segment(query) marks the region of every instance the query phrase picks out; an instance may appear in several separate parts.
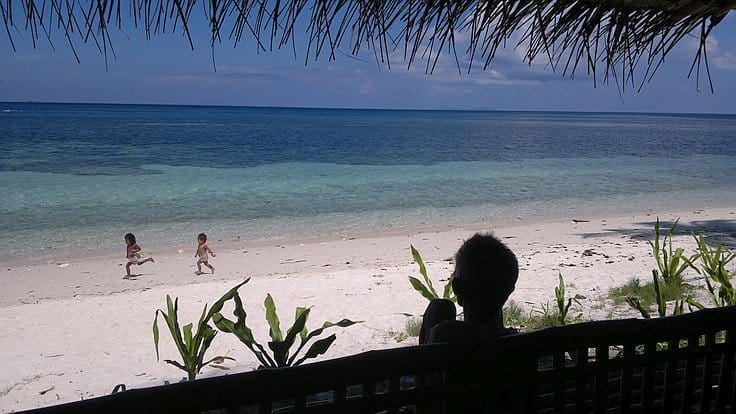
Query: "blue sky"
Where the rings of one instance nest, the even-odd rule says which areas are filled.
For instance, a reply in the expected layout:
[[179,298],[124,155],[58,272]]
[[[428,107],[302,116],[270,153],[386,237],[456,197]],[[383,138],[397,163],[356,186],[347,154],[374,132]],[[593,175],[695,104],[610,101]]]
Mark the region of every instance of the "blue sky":
[[0,101],[28,101],[132,103],[379,108],[601,111],[736,113],[736,14],[732,12],[715,30],[709,41],[709,55],[715,91],[712,95],[705,78],[701,77],[699,92],[694,79],[686,79],[697,43],[695,38],[687,39],[673,51],[652,82],[640,93],[630,89],[621,94],[616,84],[594,86],[592,79],[581,72],[571,79],[554,72],[541,61],[531,66],[523,63],[519,51],[509,48],[503,50],[489,70],[459,74],[453,59],[445,55],[433,75],[426,75],[421,61],[409,69],[398,58],[389,68],[378,63],[369,50],[356,59],[338,52],[335,61],[329,62],[326,57],[305,66],[303,52],[295,58],[290,49],[257,54],[252,42],[246,41],[236,48],[225,38],[215,51],[218,72],[214,72],[206,24],[193,28],[195,51],[191,50],[187,41],[181,34],[166,34],[146,41],[142,30],[128,27],[113,38],[117,59],[110,58],[106,69],[104,60],[93,45],[77,45],[82,63],[77,63],[63,37],[54,37],[54,49],[43,39],[34,50],[26,32],[15,35],[17,51],[12,50],[6,36],[0,36]]

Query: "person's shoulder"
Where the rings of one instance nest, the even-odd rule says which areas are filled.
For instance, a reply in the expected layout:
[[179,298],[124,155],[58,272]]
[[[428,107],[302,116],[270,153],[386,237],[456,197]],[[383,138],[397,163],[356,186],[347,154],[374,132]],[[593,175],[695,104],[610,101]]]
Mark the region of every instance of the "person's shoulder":
[[463,341],[478,341],[491,340],[499,337],[517,333],[516,330],[509,328],[499,329],[491,325],[485,324],[453,320],[451,321],[445,321],[437,325],[430,331],[428,343],[454,342]]

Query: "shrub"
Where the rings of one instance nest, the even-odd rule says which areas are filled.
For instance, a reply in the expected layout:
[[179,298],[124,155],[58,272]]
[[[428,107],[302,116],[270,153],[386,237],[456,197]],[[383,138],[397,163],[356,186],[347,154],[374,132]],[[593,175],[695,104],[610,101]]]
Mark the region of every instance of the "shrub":
[[420,332],[422,323],[423,322],[422,318],[411,318],[406,321],[405,329],[406,333],[409,337],[419,337]]
[[178,297],[172,301],[170,296],[166,295],[167,307],[167,312],[157,308],[153,324],[153,337],[157,360],[159,360],[159,330],[157,324],[159,313],[167,324],[169,331],[183,361],[182,362],[166,359],[166,362],[186,372],[189,381],[194,380],[203,367],[211,363],[233,358],[220,356],[204,361],[205,354],[215,337],[217,333],[209,324],[210,319],[222,309],[224,302],[237,295],[237,290],[250,280],[246,280],[231,289],[211,306],[208,312],[206,304],[197,325],[196,333],[191,332],[194,324],[190,323],[181,328],[178,319]]
[[566,293],[564,284],[564,280],[561,274],[558,274],[559,283],[555,290],[555,294],[556,310],[548,302],[541,304],[541,309],[537,310],[532,310],[530,314],[529,325],[532,329],[537,329],[547,327],[556,326],[579,322],[583,320],[582,313],[572,316],[570,314],[571,307],[573,303],[577,305],[577,308],[582,308],[579,300],[585,298],[579,294],[572,297],[566,297]]
[[530,316],[524,312],[524,311],[515,301],[511,300],[508,304],[503,310],[503,320],[504,326],[517,328],[518,329],[529,326],[530,322]]
[[[609,297],[615,304],[619,305],[628,302],[628,298],[633,297],[637,298],[643,306],[650,307],[656,303],[656,295],[657,296],[653,282],[648,282],[644,284],[637,278],[632,277],[627,283],[621,286],[612,288],[609,292]],[[672,277],[668,282],[659,279],[659,288],[661,293],[666,301],[672,301],[688,295],[693,291],[692,287],[683,281],[682,276]]]
[[[321,327],[310,332],[307,331],[306,324],[310,312],[310,308],[297,307],[294,322],[284,335],[280,327],[280,320],[277,314],[275,304],[270,294],[267,294],[264,304],[266,309],[266,319],[269,326],[269,334],[271,338],[267,345],[271,352],[270,354],[262,345],[255,340],[251,330],[246,324],[246,314],[240,297],[236,292],[232,298],[235,304],[234,314],[236,321],[229,320],[220,313],[213,314],[213,320],[218,329],[225,332],[234,334],[254,354],[261,364],[261,368],[271,368],[301,365],[305,360],[325,354],[336,338],[335,334],[323,338],[317,339],[326,329],[333,327],[347,327],[357,323],[347,319],[334,323],[328,321],[323,323]],[[316,339],[304,353],[299,354],[312,339]],[[297,335],[301,339],[294,353],[291,349],[296,343]]]
[[[652,270],[652,276],[653,280],[652,284],[655,293],[654,297],[657,305],[657,311],[660,317],[666,316],[667,312],[667,308],[668,294],[666,290],[667,286],[678,285],[673,282],[677,279],[672,279],[667,283],[659,278],[658,270]],[[674,302],[672,310],[672,315],[679,315],[684,313],[684,306],[686,303],[691,311],[694,308],[703,309],[703,306],[693,298],[687,294],[681,293],[678,297],[674,298]],[[648,306],[641,302],[639,298],[635,296],[629,296],[626,300],[631,307],[638,310],[645,319],[649,319],[651,316]],[[680,280],[679,286],[685,286]]]
[[658,267],[658,271],[665,282],[669,282],[673,278],[681,277],[682,273],[691,265],[691,258],[684,256],[684,248],[676,248],[673,252],[672,238],[674,230],[679,222],[679,217],[668,231],[667,235],[660,243],[660,222],[657,216],[654,230],[655,234],[655,238],[653,242],[649,240],[649,243],[652,248],[652,254],[656,261]]
[[715,249],[710,248],[707,244],[704,237],[702,235],[695,238],[698,248],[693,260],[700,263],[699,269],[693,264],[692,266],[697,272],[705,277],[707,288],[712,299],[716,306],[724,306],[736,304],[736,290],[731,283],[731,276],[726,266],[736,257],[736,253],[730,252],[721,245]]

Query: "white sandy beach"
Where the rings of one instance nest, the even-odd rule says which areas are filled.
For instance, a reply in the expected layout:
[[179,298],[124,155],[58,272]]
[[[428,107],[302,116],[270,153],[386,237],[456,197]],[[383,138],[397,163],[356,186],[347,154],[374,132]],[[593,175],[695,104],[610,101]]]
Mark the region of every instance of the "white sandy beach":
[[[128,388],[152,386],[181,380],[184,373],[161,361],[157,362],[152,339],[151,326],[156,308],[164,307],[166,294],[179,297],[180,321],[196,321],[205,303],[211,303],[246,276],[252,280],[240,290],[249,314],[248,320],[257,337],[266,342],[267,332],[262,301],[269,291],[275,299],[283,325],[290,326],[295,306],[313,306],[308,327],[316,327],[324,321],[348,318],[365,322],[336,332],[339,338],[324,358],[333,358],[369,350],[416,344],[415,337],[399,343],[395,338],[411,317],[420,316],[427,302],[408,284],[408,276],[419,274],[409,252],[410,243],[419,249],[436,284],[447,279],[453,267],[452,256],[463,240],[477,231],[492,231],[518,255],[521,273],[513,299],[528,311],[553,298],[558,280],[558,271],[563,274],[570,294],[583,294],[583,314],[590,319],[634,316],[630,309],[616,308],[606,299],[608,290],[636,276],[646,282],[655,264],[647,241],[653,237],[653,223],[657,214],[663,222],[680,217],[681,235],[674,240],[690,251],[695,247],[690,232],[721,234],[727,244],[736,241],[736,206],[723,208],[683,211],[653,211],[622,217],[572,217],[551,222],[523,220],[458,229],[396,231],[382,235],[344,235],[340,238],[280,241],[241,241],[226,248],[214,238],[209,243],[218,256],[211,259],[217,274],[195,276],[194,246],[182,246],[165,251],[147,250],[157,262],[132,269],[141,275],[133,280],[124,280],[124,257],[105,257],[76,261],[60,260],[44,264],[0,263],[0,411],[7,412],[90,398],[110,393],[116,384],[124,383]],[[233,336],[220,333],[207,355],[227,355],[237,360],[224,363],[221,368],[205,367],[201,376],[221,375],[256,368],[257,361]],[[179,358],[165,327],[161,324],[161,358]]]

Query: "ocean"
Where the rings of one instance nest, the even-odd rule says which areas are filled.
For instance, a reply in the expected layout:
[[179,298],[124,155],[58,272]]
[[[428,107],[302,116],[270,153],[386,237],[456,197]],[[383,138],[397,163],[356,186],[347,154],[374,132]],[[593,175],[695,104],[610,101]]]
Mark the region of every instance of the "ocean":
[[341,235],[400,229],[484,225],[519,218],[576,218],[650,211],[656,214],[670,210],[734,205],[736,198],[736,116],[656,114],[371,110],[141,105],[0,103],[0,136],[4,147],[0,155],[0,226],[7,249],[2,260],[95,255],[124,250],[123,234],[133,231],[145,249],[195,244],[197,232],[207,232],[211,240],[244,240]]

